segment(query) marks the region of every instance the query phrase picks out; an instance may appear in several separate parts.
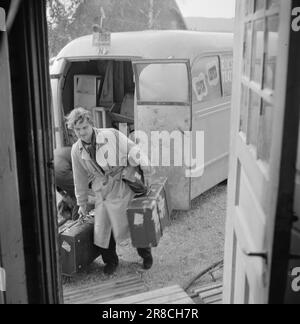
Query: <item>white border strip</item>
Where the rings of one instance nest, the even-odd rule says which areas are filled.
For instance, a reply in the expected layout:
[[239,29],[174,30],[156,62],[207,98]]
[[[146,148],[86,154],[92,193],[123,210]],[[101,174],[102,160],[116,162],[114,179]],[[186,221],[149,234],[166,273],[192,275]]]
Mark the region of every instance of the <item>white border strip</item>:
[[6,274],[5,269],[0,267],[0,290],[1,292],[5,292],[6,290]]
[[5,32],[6,30],[6,14],[4,9],[0,7],[0,31]]

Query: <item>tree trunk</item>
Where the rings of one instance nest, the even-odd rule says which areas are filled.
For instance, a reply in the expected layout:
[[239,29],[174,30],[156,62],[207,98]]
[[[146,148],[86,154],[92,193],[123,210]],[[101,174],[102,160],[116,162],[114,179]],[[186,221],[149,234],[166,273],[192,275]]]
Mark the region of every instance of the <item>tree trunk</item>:
[[154,0],[149,0],[149,6],[148,23],[148,29],[153,29],[154,23]]

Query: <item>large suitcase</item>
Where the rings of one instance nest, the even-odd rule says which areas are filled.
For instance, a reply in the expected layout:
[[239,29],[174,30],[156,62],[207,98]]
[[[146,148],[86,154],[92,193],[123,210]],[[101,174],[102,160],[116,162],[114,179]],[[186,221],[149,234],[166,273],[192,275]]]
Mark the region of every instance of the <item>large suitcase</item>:
[[167,179],[168,178],[163,177],[157,178],[153,181],[148,194],[145,197],[135,198],[129,203],[127,210],[127,214],[132,244],[135,248],[141,248],[156,247],[162,237],[164,228],[170,224],[170,218],[172,209],[168,186]]
[[101,253],[101,249],[94,244],[94,218],[90,218],[82,223],[79,221],[68,221],[64,226],[60,227],[59,232],[60,258],[61,258],[62,274],[67,276],[71,276],[82,270],[97,258]]

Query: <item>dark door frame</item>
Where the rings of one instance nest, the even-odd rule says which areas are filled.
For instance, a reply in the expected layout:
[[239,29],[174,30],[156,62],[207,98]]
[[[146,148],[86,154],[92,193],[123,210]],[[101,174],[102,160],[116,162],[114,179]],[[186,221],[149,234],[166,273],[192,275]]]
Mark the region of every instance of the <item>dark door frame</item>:
[[[57,226],[56,217],[54,179],[52,166],[53,156],[52,128],[47,36],[46,1],[34,0],[6,0],[1,3],[7,14],[12,6],[18,4],[9,32],[0,31],[0,73],[0,110],[0,156],[1,160],[0,171],[0,203],[1,207],[0,218],[0,265],[7,271],[7,292],[0,294],[0,302],[15,303],[62,303],[62,290],[57,241]],[[284,293],[287,276],[290,234],[292,220],[293,182],[294,184],[296,153],[299,119],[294,119],[299,109],[299,71],[300,33],[291,32],[287,103],[285,124],[289,130],[284,137],[280,187],[278,199],[278,208],[275,234],[270,295],[270,303],[283,302]],[[297,4],[298,0],[293,0],[293,5]]]
[[[62,303],[62,290],[57,241],[57,230],[53,162],[53,150],[51,104],[48,51],[46,9],[46,1],[34,0],[30,1],[24,0],[6,0],[2,5],[8,16],[11,9],[13,9],[9,26],[10,30],[1,33],[1,41],[0,46],[1,52],[6,50],[7,56],[3,55],[7,70],[7,75],[1,78],[6,87],[6,92],[2,93],[0,115],[1,128],[0,147],[10,147],[1,153],[7,160],[7,170],[11,170],[13,179],[9,179],[13,186],[14,192],[8,192],[8,181],[0,183],[1,187],[1,192],[7,190],[9,197],[3,196],[1,202],[5,205],[0,214],[1,223],[6,224],[0,229],[3,265],[7,274],[7,289],[5,297],[7,303]],[[18,236],[13,233],[19,229]],[[17,255],[19,260],[13,260]]]
[[18,179],[15,149],[15,135],[13,121],[13,113],[11,93],[8,43],[7,32],[2,20],[0,35],[0,132],[0,193],[0,204],[1,208],[0,215],[0,264],[2,275],[2,291],[0,294],[0,303],[26,303],[28,299],[25,280],[25,257],[23,251],[23,237],[21,223],[21,213],[19,201],[19,191],[17,183]]
[[[300,64],[299,60],[300,54],[300,32],[293,31],[288,21],[290,30],[289,53],[287,71],[287,77],[284,128],[281,163],[279,178],[280,179],[277,203],[274,238],[273,248],[271,280],[270,284],[269,299],[270,304],[283,304],[284,302],[286,288],[289,281],[288,274],[288,270],[290,259],[290,248],[294,214],[293,210],[295,185],[296,169],[298,142],[299,126],[300,86]],[[292,0],[292,4],[291,8],[299,7],[299,0]]]

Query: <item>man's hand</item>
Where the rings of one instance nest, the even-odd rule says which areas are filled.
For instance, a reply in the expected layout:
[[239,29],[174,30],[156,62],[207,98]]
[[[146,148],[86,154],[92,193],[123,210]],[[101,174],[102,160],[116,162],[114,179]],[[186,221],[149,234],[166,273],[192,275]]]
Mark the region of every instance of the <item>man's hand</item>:
[[79,216],[79,220],[82,221],[87,215],[87,206],[86,204],[81,206],[80,205],[78,212]]

